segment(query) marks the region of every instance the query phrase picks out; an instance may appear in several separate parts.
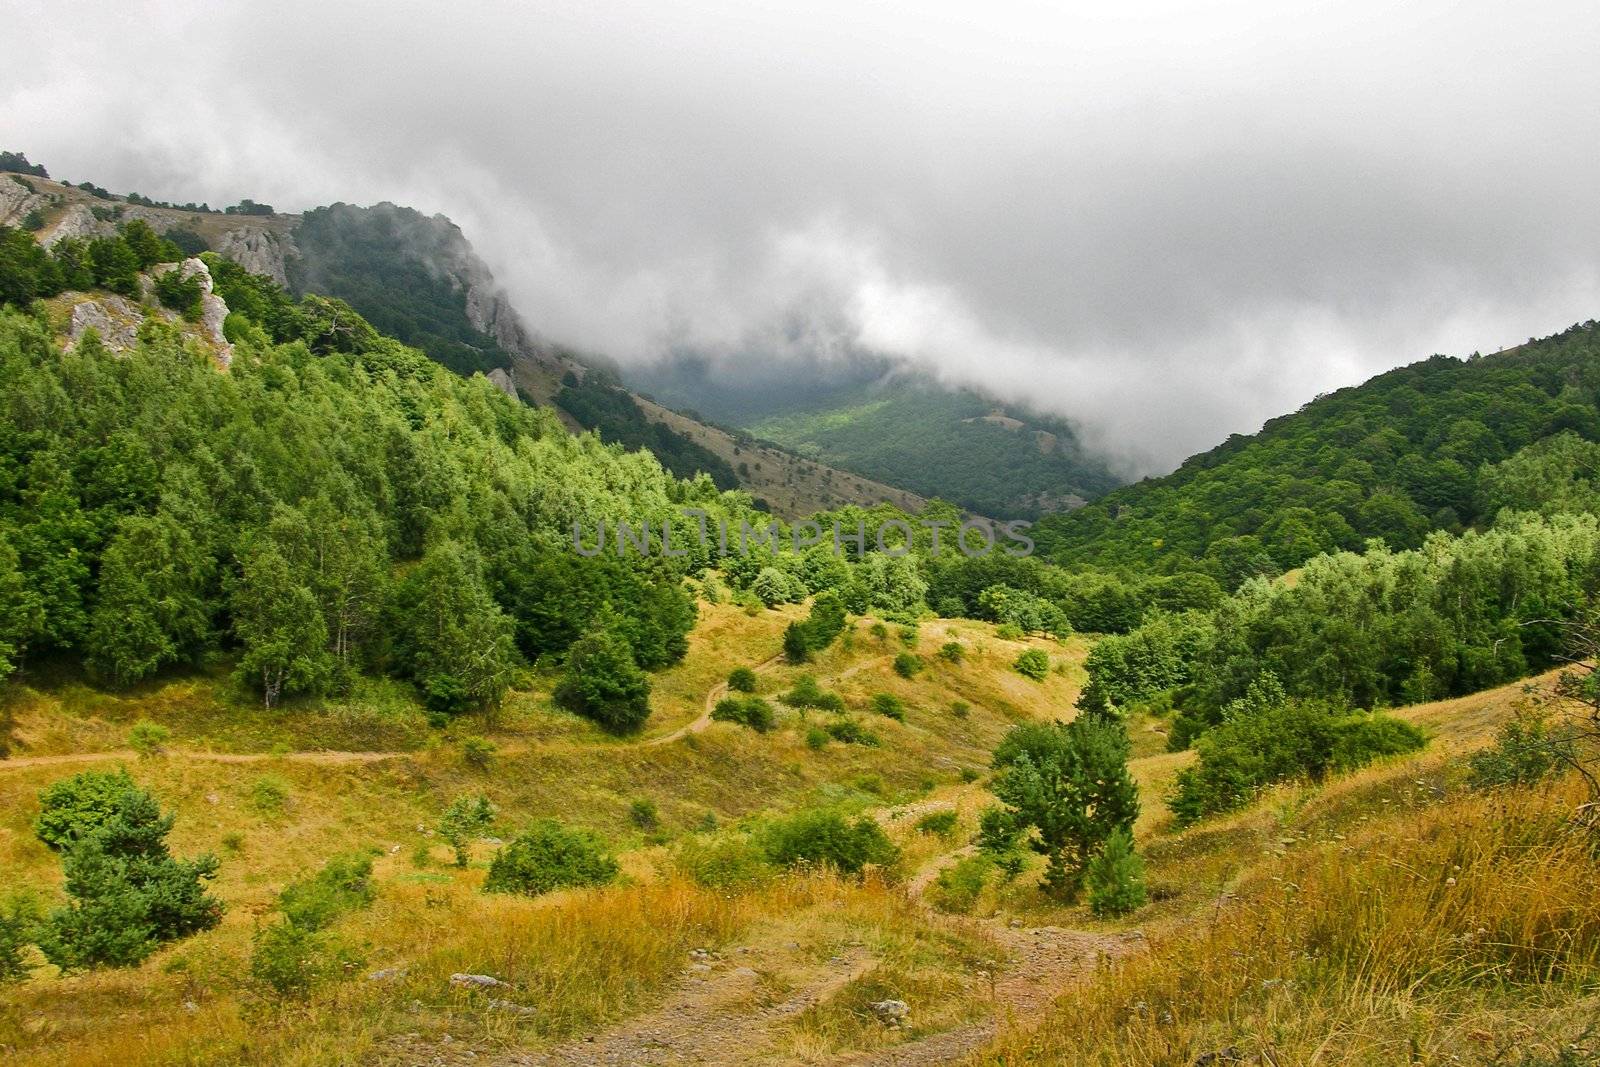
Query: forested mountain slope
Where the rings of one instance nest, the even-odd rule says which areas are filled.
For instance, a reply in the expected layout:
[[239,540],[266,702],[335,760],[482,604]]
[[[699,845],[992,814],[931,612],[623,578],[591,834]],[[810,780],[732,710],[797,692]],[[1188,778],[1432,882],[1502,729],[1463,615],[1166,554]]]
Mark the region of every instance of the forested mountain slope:
[[[1218,447],[1189,459],[1173,474],[1124,488],[1076,512],[1047,519],[1036,532],[1042,551],[1064,564],[1165,570],[1204,569],[1232,585],[1250,574],[1282,572],[1325,550],[1359,548],[1367,538],[1383,538],[1391,548],[1415,548],[1429,531],[1483,523],[1508,501],[1485,481],[1485,472],[1531,444],[1568,430],[1585,440],[1600,439],[1600,326],[1591,321],[1499,354],[1461,359],[1436,356],[1314,400],[1297,412],[1270,421],[1254,436],[1235,435]],[[1516,473],[1500,471],[1496,487]]]
[[[30,232],[47,248],[65,240],[115,236],[127,222],[142,221],[190,255],[209,250],[291,289],[295,294],[339,297],[384,334],[414,347],[458,373],[486,372],[503,390],[538,404],[553,404],[570,429],[597,429],[605,440],[650,449],[680,478],[706,472],[722,487],[743,487],[790,518],[842,503],[908,503],[917,497],[842,471],[833,479],[822,464],[775,453],[767,461],[736,467],[725,433],[642,400],[607,378],[589,389],[588,403],[558,404],[564,381],[579,381],[603,359],[581,357],[544,337],[531,327],[451,220],[387,203],[364,208],[342,203],[291,215],[248,200],[221,211],[202,204],[161,204],[135,193],[119,196],[88,181],[77,185],[51,179],[30,163],[26,172],[0,173],[0,224]],[[24,167],[23,157],[7,152],[8,167]]]
[[[404,678],[440,715],[496,705],[524,664],[587,639],[602,645],[613,675],[632,678],[680,659],[695,610],[679,579],[706,554],[677,510],[689,505],[726,518],[750,514],[746,498],[721,494],[709,480],[676,481],[648,453],[623,451],[565,431],[551,412],[517,403],[480,377],[465,380],[379,332],[338,299],[310,296],[296,302],[270,280],[208,255],[219,298],[227,302],[231,366],[222,370],[175,325],[147,315],[128,348],[114,353],[93,330],[64,343],[49,312],[0,311],[0,674],[41,656],[81,661],[97,679],[124,687],[176,665],[196,666],[219,652],[237,663],[239,682],[271,704],[291,695],[338,692],[366,673]],[[674,519],[690,557],[627,567],[604,558],[576,571],[570,565],[572,523]],[[124,235],[81,244],[90,279],[141,291],[144,277],[96,270],[102,262],[138,270],[137,244],[151,231],[131,226]],[[59,288],[81,245],[59,242],[53,256],[0,231],[5,250],[32,247],[35,282]]]
[[949,388],[881,357],[859,353],[833,360],[762,360],[740,375],[720,373],[715,364],[682,353],[656,366],[630,370],[629,379],[652,396],[811,459],[998,518],[1030,518],[1075,507],[1125,483],[1100,458],[1085,449],[1067,420],[1037,415],[966,390]]

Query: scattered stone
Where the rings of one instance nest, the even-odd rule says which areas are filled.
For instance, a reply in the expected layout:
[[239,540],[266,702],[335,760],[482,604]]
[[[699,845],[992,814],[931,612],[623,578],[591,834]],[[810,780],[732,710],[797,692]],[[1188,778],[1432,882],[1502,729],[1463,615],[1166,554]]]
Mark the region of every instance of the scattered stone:
[[193,1000],[185,1000],[182,1006],[185,1011],[192,1014],[200,1011],[198,1006]]
[[688,969],[689,972],[695,974],[711,974],[712,968],[709,964],[703,963],[694,963]]
[[455,973],[450,976],[449,980],[451,984],[459,987],[483,989],[510,988],[510,984],[494,977],[486,975],[461,973]]
[[1122,934],[1122,939],[1126,942],[1135,942],[1145,940],[1145,934],[1139,930],[1132,930]]
[[533,1016],[538,1014],[537,1009],[498,999],[492,999],[487,1003],[490,1009],[497,1010],[520,1016]]
[[1219,1065],[1245,1062],[1245,1057],[1235,1046],[1229,1046],[1224,1048],[1203,1053],[1194,1060],[1194,1067],[1219,1067]]
[[899,1028],[905,1026],[909,1020],[909,1006],[905,1001],[891,999],[872,1003],[868,1005],[881,1023],[892,1028]]
[[400,979],[406,976],[408,969],[404,967],[383,968],[372,972],[366,977],[370,981],[388,981]]
[[1009,924],[1010,928],[1015,929],[1019,929],[1023,927],[1023,921],[1019,918],[1013,918]]
[[758,973],[755,969],[748,967],[738,967],[730,972],[730,976],[736,978],[743,980],[754,980],[759,977]]

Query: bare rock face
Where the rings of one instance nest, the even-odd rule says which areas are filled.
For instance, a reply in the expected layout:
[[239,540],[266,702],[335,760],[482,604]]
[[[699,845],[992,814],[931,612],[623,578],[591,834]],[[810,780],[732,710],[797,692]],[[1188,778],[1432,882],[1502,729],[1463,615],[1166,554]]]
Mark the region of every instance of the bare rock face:
[[43,209],[49,207],[49,200],[42,195],[31,191],[20,182],[13,180],[10,175],[0,175],[0,225],[16,226],[35,208]]
[[500,368],[494,368],[489,371],[487,375],[488,380],[508,396],[514,399],[518,398],[518,393],[514,375],[514,371],[510,371]]
[[41,235],[41,244],[49,248],[62,239],[98,236],[108,236],[116,232],[115,226],[110,222],[97,219],[86,204],[75,204],[68,208],[61,219],[46,233]]
[[237,263],[252,273],[266,275],[282,286],[287,286],[287,260],[298,255],[291,239],[263,229],[241,228],[226,232],[217,243],[216,253]]
[[73,306],[68,331],[68,347],[78,345],[89,329],[94,329],[106,347],[115,353],[129,351],[136,342],[139,327],[143,320],[142,308],[120,295],[107,295],[99,298],[85,300]]
[[465,262],[456,277],[465,288],[467,318],[473,327],[492,338],[505,351],[520,355],[559,371],[564,367],[551,345],[528,328],[503,290],[497,286],[487,267],[468,249]]

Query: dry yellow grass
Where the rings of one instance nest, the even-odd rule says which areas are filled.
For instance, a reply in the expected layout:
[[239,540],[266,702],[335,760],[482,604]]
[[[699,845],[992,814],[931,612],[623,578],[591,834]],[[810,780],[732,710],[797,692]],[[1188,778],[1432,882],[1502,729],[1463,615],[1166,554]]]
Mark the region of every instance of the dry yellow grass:
[[[1436,745],[1415,757],[1376,766],[1323,784],[1279,786],[1246,810],[1173,835],[1140,834],[1158,900],[1140,916],[1150,931],[1151,953],[1065,992],[1045,1019],[1007,1033],[970,1062],[1188,1066],[1205,1054],[1233,1050],[1244,1061],[1276,1064],[1557,1062],[1564,1046],[1587,1039],[1585,1064],[1600,1059],[1590,1029],[1600,1014],[1600,862],[1591,833],[1574,825],[1572,813],[1587,798],[1576,780],[1498,794],[1468,791],[1458,756],[1485,743],[1524,698],[1524,687],[1549,685],[1549,677],[1400,712],[1436,733]],[[1165,778],[1168,768],[1149,767],[1146,759],[1145,780]]]
[[[172,754],[127,764],[177,815],[176,852],[217,851],[224,859],[216,890],[231,908],[221,928],[166,948],[137,970],[37,979],[0,994],[0,1052],[15,1063],[406,1063],[435,1053],[448,1033],[455,1049],[535,1048],[660,1010],[694,947],[754,946],[762,961],[746,1015],[820,987],[817,1002],[760,1034],[768,1058],[810,1062],[969,1026],[989,1011],[983,973],[1003,954],[985,932],[1010,920],[1112,932],[1126,927],[1052,904],[1034,889],[1035,868],[1008,884],[992,880],[966,916],[940,916],[914,900],[963,850],[990,795],[959,773],[986,768],[991,748],[1016,720],[1070,717],[1087,642],[1001,641],[984,623],[938,620],[921,625],[914,646],[926,669],[906,680],[890,668],[903,643],[896,627],[880,642],[865,620],[810,665],[767,664],[759,690],[772,700],[805,672],[842,695],[885,745],[806,747],[807,717],[778,703],[779,728],[764,736],[723,722],[665,744],[649,744],[693,722],[730,668],[769,662],[795,609],[754,615],[719,604],[704,607],[686,662],[656,678],[656,713],[642,738],[617,740],[549,707],[548,678],[514,697],[494,723],[463,723],[440,738],[399,694],[378,687],[347,703],[268,714],[234,702],[217,679],[184,679],[116,698],[67,683],[21,691],[10,704],[11,738],[33,753],[122,747],[130,723],[145,717],[172,727]],[[1284,785],[1245,811],[1171,834],[1159,795],[1192,754],[1149,751],[1132,762],[1145,799],[1137,830],[1155,899],[1139,916],[1156,951],[1071,992],[1042,1028],[1010,1031],[985,1056],[995,1062],[1187,1063],[1212,1047],[1271,1048],[1281,1062],[1386,1061],[1424,1021],[1446,1035],[1423,1050],[1481,1049],[1472,1020],[1495,1020],[1493,1034],[1561,1033],[1584,1000],[1574,985],[1592,964],[1593,918],[1576,888],[1595,875],[1581,854],[1541,837],[1562,797],[1519,799],[1496,829],[1494,801],[1461,794],[1447,760],[1483,742],[1523,695],[1514,687],[1401,712],[1436,735],[1427,753],[1316,786]],[[735,893],[709,892],[674,875],[662,843],[700,827],[821,801],[873,808],[903,850],[898,882],[790,875]],[[332,983],[304,1003],[270,1003],[247,980],[251,935],[281,887],[342,849],[379,848],[377,904],[342,921],[338,935],[365,957],[362,969],[405,968],[398,980]],[[524,901],[479,893],[487,844],[464,871],[446,866],[443,846],[420,868],[413,855],[450,797],[480,789],[501,807],[503,836],[528,818],[551,815],[599,830],[623,851],[624,884]],[[59,864],[30,834],[39,788],[81,767],[0,764],[0,862],[18,883],[56,893]],[[318,735],[352,748],[393,739],[399,754],[368,764],[268,754]],[[453,971],[488,972],[518,984],[502,998],[535,1010],[517,1015],[448,985]],[[914,1033],[884,1032],[863,1006],[892,994],[917,1001]],[[1449,949],[1469,916],[1516,950],[1503,958]],[[1466,856],[1486,878],[1447,888],[1410,876]],[[1042,647],[1063,667],[1036,684],[1010,669],[1018,651]],[[466,766],[458,737],[482,731],[501,746],[488,773]],[[917,818],[939,808],[959,814],[951,839],[916,831]],[[267,775],[288,791],[282,810],[259,810],[252,786]],[[663,825],[649,834],[629,821],[630,800],[654,799]],[[881,691],[906,702],[905,723],[873,715],[866,706]],[[204,757],[197,749],[256,753],[245,765]],[[949,639],[967,646],[960,665],[936,655]],[[1347,901],[1338,890],[1350,878],[1366,889]]]
[[[123,763],[178,816],[171,843],[180,856],[211,850],[223,859],[214,891],[230,908],[220,928],[163,949],[140,968],[59,978],[43,967],[32,981],[0,992],[0,1051],[18,1063],[340,1063],[382,1054],[397,1033],[453,1036],[489,1048],[591,1028],[647,1004],[677,978],[686,949],[759,925],[762,937],[806,942],[862,941],[895,979],[942,991],[944,1014],[929,1013],[929,1026],[965,1019],[978,993],[959,963],[976,952],[969,937],[935,925],[895,887],[791,877],[739,896],[718,895],[654,873],[661,852],[628,817],[633,798],[653,798],[667,839],[702,825],[842,797],[864,806],[950,792],[971,810],[976,792],[959,790],[959,770],[983,767],[994,744],[1014,720],[1068,715],[1080,681],[1084,643],[1005,642],[980,622],[925,623],[916,648],[929,666],[912,681],[895,676],[889,662],[904,646],[896,632],[881,646],[863,621],[851,638],[804,667],[777,665],[761,675],[769,698],[806,671],[842,694],[885,740],[881,748],[835,745],[820,753],[804,745],[802,717],[780,705],[780,728],[765,736],[723,723],[669,744],[649,745],[699,715],[707,691],[736,666],[760,664],[778,653],[783,628],[799,609],[749,615],[729,605],[704,605],[685,663],[656,677],[655,714],[643,737],[618,740],[549,706],[549,678],[514,696],[493,723],[463,722],[439,736],[401,693],[379,683],[348,701],[265,712],[231,695],[221,676],[169,680],[118,696],[47,676],[12,694],[6,727],[14,762],[0,761],[0,868],[48,898],[59,893],[59,860],[31,835],[39,789],[73,772]],[[336,983],[305,1004],[271,1005],[247,981],[251,936],[280,889],[338,852],[361,847],[380,849],[377,904],[341,923],[341,938],[362,948],[366,968],[407,967],[401,982]],[[478,893],[487,846],[464,872],[443,866],[447,850],[434,846],[432,865],[419,869],[412,858],[449,798],[481,789],[501,808],[503,836],[532,817],[551,815],[601,831],[621,850],[629,885],[526,902]],[[792,1047],[837,1047],[864,1039],[848,1008],[876,981],[863,980],[826,1002],[787,1038]],[[538,1016],[488,1012],[444,981],[455,970],[488,971],[519,983]],[[123,750],[130,725],[144,718],[172,729],[168,755],[142,760],[114,755],[82,763],[25,765],[26,758]],[[1047,646],[1064,670],[1034,684],[1009,669],[1026,643]],[[489,772],[470,769],[456,740],[480,732],[500,745]],[[381,749],[393,744],[395,755],[372,762],[309,759],[287,749]],[[910,708],[904,724],[875,716],[862,707],[875,692],[895,692]],[[282,808],[259,808],[254,786],[269,777],[287,793]],[[969,646],[965,663],[949,665],[934,654],[953,636]],[[224,762],[208,753],[247,753],[253,763]],[[964,719],[949,710],[956,698],[972,704]]]

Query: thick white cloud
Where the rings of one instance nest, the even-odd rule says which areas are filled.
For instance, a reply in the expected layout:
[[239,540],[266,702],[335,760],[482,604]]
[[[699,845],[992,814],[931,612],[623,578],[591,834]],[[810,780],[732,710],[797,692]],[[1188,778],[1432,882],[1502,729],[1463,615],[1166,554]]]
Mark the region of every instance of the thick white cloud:
[[671,344],[724,354],[730,372],[763,352],[873,350],[1081,421],[1093,439],[1145,468],[1160,467],[1329,389],[1435,351],[1491,350],[1600,312],[1600,62],[1600,12],[1584,0],[1555,0],[1525,11],[1495,0],[1068,4],[708,0],[438,5],[286,1],[275,5],[14,3],[0,48],[0,145],[23,149],[64,175],[171,199],[265,200],[286,208],[388,198],[455,217],[545,332],[630,362],[656,358]]

